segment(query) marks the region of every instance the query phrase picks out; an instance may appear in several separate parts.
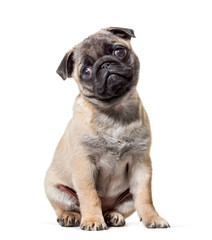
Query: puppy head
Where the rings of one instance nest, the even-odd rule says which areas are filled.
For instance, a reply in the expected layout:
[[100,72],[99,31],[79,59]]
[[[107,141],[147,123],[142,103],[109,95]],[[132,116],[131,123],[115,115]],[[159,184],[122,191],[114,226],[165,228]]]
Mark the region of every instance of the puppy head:
[[81,93],[88,99],[95,99],[106,102],[110,102],[125,95],[134,86],[136,86],[138,80],[139,66],[139,60],[133,51],[130,43],[131,37],[135,37],[133,30],[129,29],[111,27],[100,31],[95,34],[90,36],[76,46],[70,51],[66,53],[57,70],[57,72],[64,80],[69,77],[73,77],[78,84]]

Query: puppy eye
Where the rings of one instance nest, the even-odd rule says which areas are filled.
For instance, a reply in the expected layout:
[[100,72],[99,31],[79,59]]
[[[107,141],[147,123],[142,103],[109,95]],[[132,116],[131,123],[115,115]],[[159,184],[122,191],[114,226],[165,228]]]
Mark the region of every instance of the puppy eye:
[[125,57],[127,52],[126,49],[122,48],[117,48],[116,50],[115,48],[114,54],[116,57],[121,58]]
[[91,77],[92,75],[92,68],[88,67],[87,67],[83,69],[83,75],[87,78]]

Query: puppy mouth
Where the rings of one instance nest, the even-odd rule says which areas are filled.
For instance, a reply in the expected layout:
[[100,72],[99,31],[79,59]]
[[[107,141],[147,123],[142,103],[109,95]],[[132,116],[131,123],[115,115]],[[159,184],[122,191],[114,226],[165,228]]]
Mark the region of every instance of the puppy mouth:
[[108,75],[96,89],[95,94],[100,100],[108,100],[114,98],[120,97],[121,96],[129,89],[131,81],[130,80],[130,79],[120,74],[116,73],[111,73],[113,74],[108,74]]
[[112,92],[113,94],[113,96],[117,96],[122,92],[124,92],[128,86],[130,82],[131,81],[127,78],[121,75],[117,74],[113,74],[115,73],[109,75],[106,81],[106,88],[107,92]]
[[120,62],[114,61],[106,61],[99,65],[95,75],[94,90],[95,97],[101,100],[109,100],[113,98],[116,98],[121,96],[129,90],[132,82],[132,68]]

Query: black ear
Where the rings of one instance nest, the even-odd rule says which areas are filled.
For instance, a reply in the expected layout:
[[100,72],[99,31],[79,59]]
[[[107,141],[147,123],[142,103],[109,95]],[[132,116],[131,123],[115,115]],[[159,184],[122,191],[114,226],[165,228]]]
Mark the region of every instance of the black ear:
[[73,71],[74,65],[73,54],[73,50],[72,50],[68,52],[67,52],[61,62],[56,72],[60,75],[63,80],[67,80],[65,79],[71,77]]
[[131,40],[131,37],[134,37],[135,39],[134,31],[131,29],[116,27],[110,27],[106,29],[108,31],[116,35],[121,38],[128,40]]

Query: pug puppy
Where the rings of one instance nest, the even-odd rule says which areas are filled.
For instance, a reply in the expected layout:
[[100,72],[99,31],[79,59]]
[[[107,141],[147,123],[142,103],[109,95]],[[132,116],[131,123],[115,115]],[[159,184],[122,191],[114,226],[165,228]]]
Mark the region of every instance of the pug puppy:
[[136,210],[140,219],[149,228],[169,228],[168,222],[159,216],[153,205],[151,189],[152,169],[150,155],[151,135],[148,117],[137,92],[136,87],[139,77],[139,61],[130,44],[131,37],[135,37],[133,29],[111,27],[102,30],[90,36],[66,53],[57,70],[58,74],[64,79],[73,77],[78,85],[80,92],[74,103],[73,112],[73,117],[69,123],[57,147],[51,164],[47,172],[45,180],[45,192],[56,213],[59,225],[67,227],[79,226],[84,230],[103,230],[111,226],[124,226],[125,218],[129,216]]

